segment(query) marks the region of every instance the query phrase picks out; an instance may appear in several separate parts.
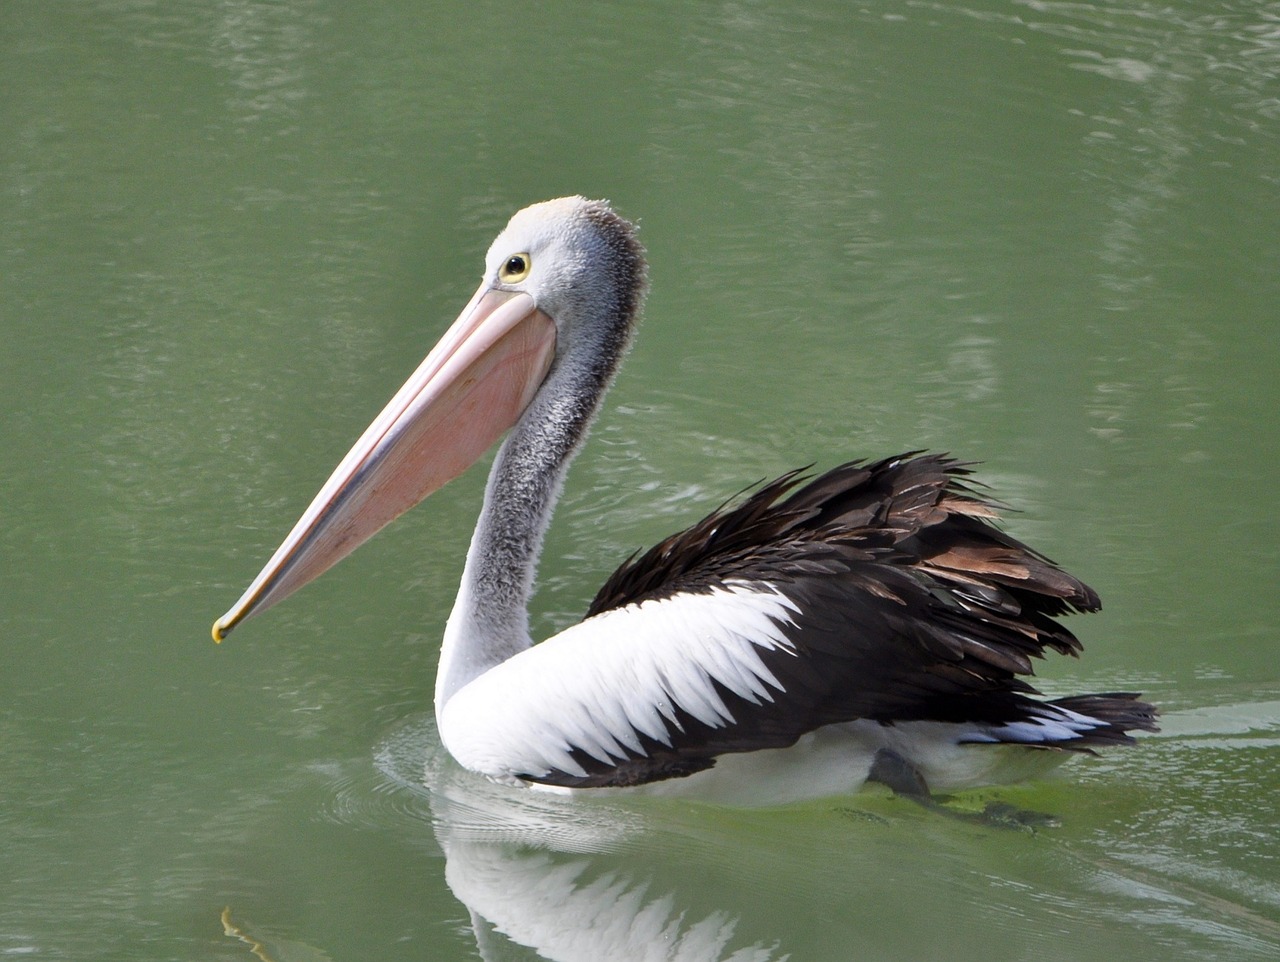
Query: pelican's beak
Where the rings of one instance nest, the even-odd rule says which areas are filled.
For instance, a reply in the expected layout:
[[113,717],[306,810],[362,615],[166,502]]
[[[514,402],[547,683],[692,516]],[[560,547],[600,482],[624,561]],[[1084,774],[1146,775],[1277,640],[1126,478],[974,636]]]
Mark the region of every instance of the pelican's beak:
[[555,353],[556,327],[528,294],[494,290],[483,284],[453,325],[342,460],[294,528],[238,602],[212,626],[213,640],[219,641],[244,619],[273,605],[327,570],[387,524],[473,464],[521,415],[545,379]]

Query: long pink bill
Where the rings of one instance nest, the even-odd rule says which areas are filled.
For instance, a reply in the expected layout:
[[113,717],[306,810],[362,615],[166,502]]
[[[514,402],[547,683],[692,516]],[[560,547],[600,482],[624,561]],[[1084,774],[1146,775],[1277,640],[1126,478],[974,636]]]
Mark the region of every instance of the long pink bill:
[[555,352],[555,326],[527,294],[493,290],[483,285],[456,321],[345,456],[296,525],[237,603],[212,626],[213,639],[220,642],[239,622],[275,604],[331,567],[387,524],[473,464],[518,419],[546,377]]

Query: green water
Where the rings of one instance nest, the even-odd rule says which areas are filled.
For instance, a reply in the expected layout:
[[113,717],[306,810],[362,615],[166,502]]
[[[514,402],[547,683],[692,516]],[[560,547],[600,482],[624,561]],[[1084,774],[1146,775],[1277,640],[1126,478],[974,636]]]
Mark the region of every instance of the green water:
[[[1265,2],[673,3],[568,5],[113,0],[13,3],[0,8],[0,645],[0,955],[46,959],[783,959],[1275,959],[1280,952],[1280,606],[1275,468],[1280,458],[1280,12]],[[349,445],[473,291],[486,245],[516,207],[574,191],[609,198],[642,225],[654,286],[638,343],[570,483],[548,543],[533,626],[542,635],[574,621],[612,565],[753,481],[794,466],[928,447],[979,460],[997,495],[1018,508],[1008,525],[1098,588],[1107,610],[1075,623],[1087,655],[1043,665],[1049,692],[1140,689],[1165,709],[1165,732],[1041,784],[979,795],[1057,814],[1062,827],[1032,835],[975,828],[878,795],[778,812],[531,800],[471,782],[441,760],[429,713],[436,652],[484,480],[476,468],[312,587],[214,647],[208,624],[233,602]]]

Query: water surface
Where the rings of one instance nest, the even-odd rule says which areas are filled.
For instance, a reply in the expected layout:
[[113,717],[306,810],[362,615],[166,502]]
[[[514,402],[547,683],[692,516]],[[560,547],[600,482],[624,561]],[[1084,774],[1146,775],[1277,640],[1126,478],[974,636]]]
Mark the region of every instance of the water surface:
[[[0,305],[4,527],[0,528],[0,954],[55,959],[670,958],[1274,959],[1280,949],[1280,604],[1277,600],[1280,237],[1280,20],[1265,2],[716,3],[544,8],[349,2],[86,0],[6,6],[0,16]],[[473,290],[484,248],[515,208],[574,191],[609,198],[642,225],[654,286],[637,346],[569,483],[542,568],[533,626],[542,635],[572,622],[615,563],[758,479],[795,466],[930,447],[977,460],[997,495],[1018,508],[1008,526],[1097,587],[1107,608],[1075,623],[1087,656],[1043,665],[1046,691],[1140,689],[1165,709],[1165,731],[1135,749],[1072,765],[1058,780],[958,800],[975,808],[994,798],[1057,815],[1062,827],[1028,836],[939,819],[878,794],[773,813],[599,802],[571,808],[474,784],[441,761],[429,711],[436,652],[484,480],[474,469],[314,586],[214,648],[207,626],[236,598],[369,418],[413,367]]]

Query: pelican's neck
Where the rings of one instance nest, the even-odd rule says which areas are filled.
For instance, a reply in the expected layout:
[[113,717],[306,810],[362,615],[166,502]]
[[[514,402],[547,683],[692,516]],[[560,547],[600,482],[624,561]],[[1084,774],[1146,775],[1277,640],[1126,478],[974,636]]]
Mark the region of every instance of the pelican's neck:
[[532,645],[528,624],[528,607],[544,537],[570,465],[607,390],[624,345],[616,345],[595,354],[595,360],[584,364],[565,357],[557,360],[546,381],[499,450],[488,479],[483,507],[469,549],[458,595],[444,634],[435,693],[437,714],[454,693],[480,675]]

